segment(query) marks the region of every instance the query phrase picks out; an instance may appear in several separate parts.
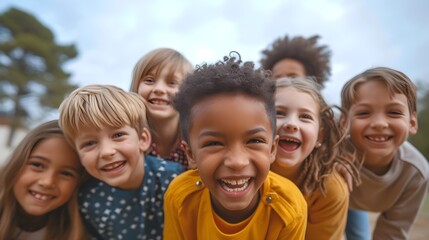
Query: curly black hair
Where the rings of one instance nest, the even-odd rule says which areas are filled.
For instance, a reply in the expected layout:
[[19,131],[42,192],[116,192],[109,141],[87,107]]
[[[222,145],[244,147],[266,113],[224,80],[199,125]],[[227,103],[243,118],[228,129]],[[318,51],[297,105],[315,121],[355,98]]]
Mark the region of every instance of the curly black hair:
[[320,36],[316,35],[306,38],[299,36],[292,38],[286,35],[284,38],[279,38],[274,41],[270,47],[262,51],[263,57],[260,62],[263,69],[271,70],[275,64],[283,59],[288,58],[296,60],[302,63],[305,69],[307,76],[312,76],[316,78],[317,82],[323,86],[324,82],[327,81],[331,73],[330,62],[331,52],[326,44],[318,46],[317,42]]
[[[179,112],[180,118],[180,127],[183,140],[189,143],[189,137],[188,135],[191,125],[190,115],[192,107],[204,99],[211,96],[224,93],[233,94],[244,94],[258,99],[265,104],[267,116],[269,117],[273,131],[273,137],[275,136],[276,124],[276,116],[274,100],[275,88],[275,81],[270,78],[269,72],[261,69],[255,69],[255,65],[252,61],[242,63],[240,55],[236,52],[230,52],[229,57],[225,56],[223,60],[213,64],[209,64],[205,63],[201,65],[197,65],[195,71],[187,76],[180,87],[178,92],[173,101],[173,107]],[[238,54],[238,58],[234,57]]]

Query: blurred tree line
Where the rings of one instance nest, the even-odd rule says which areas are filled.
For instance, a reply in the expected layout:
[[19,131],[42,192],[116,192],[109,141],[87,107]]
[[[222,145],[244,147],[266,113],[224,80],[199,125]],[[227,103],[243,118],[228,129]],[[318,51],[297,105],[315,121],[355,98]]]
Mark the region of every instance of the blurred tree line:
[[429,85],[418,82],[417,87],[418,85],[418,96],[419,100],[418,105],[418,131],[416,135],[410,137],[410,142],[414,144],[422,153],[429,161]]
[[[0,114],[6,116],[9,120],[10,133],[7,142],[10,147],[15,131],[18,127],[27,127],[33,120],[30,111],[40,105],[38,111],[48,111],[58,107],[66,94],[78,87],[69,82],[70,74],[63,69],[63,65],[68,61],[76,57],[78,53],[74,44],[66,45],[60,45],[56,43],[52,31],[30,14],[15,8],[11,8],[0,15]],[[418,133],[409,139],[429,160],[429,86],[422,83],[418,83],[419,108],[418,117],[419,126]]]
[[51,30],[46,27],[32,15],[16,8],[11,8],[0,14],[0,113],[7,121],[10,130],[6,145],[11,146],[16,130],[28,126],[34,119],[35,111],[43,114],[58,107],[66,94],[77,87],[69,82],[70,74],[63,69],[63,65],[68,61],[76,57],[78,53],[74,45],[61,45],[56,43],[55,38]]

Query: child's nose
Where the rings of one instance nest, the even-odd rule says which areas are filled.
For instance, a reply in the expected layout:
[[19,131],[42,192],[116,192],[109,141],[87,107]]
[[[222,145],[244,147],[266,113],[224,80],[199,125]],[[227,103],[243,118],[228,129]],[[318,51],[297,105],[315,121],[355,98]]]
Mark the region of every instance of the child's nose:
[[116,150],[113,145],[107,142],[101,144],[101,149],[100,154],[102,158],[109,158],[113,156],[116,152]]
[[43,176],[38,180],[39,185],[48,188],[48,187],[52,187],[54,186],[56,181],[55,178],[55,173],[52,171],[48,171],[43,174]]
[[249,164],[249,157],[240,147],[236,147],[236,148],[229,151],[224,162],[225,166],[232,169],[239,170],[243,168]]
[[154,87],[153,91],[156,93],[154,94],[164,94],[166,91],[166,86],[165,82],[160,80],[161,81],[156,81],[155,85],[154,83]]
[[286,131],[287,130],[293,132],[297,131],[298,129],[297,125],[292,123],[289,123],[285,124]]
[[298,131],[298,124],[296,124],[296,120],[292,117],[288,117],[290,118],[283,119],[285,120],[280,123],[280,127],[284,130],[288,132],[293,132]]
[[375,115],[372,120],[370,125],[372,128],[379,129],[383,129],[388,127],[389,126],[388,122],[385,117],[379,115]]

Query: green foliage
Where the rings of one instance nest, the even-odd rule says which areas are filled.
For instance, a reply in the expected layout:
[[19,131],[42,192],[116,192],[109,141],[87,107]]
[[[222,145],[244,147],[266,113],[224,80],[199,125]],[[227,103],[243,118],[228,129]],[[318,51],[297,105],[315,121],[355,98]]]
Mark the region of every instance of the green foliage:
[[74,45],[60,45],[55,42],[55,38],[51,30],[45,26],[33,16],[16,8],[11,8],[0,15],[0,106],[8,105],[11,110],[5,114],[11,116],[11,128],[25,126],[25,123],[31,121],[30,107],[41,106],[43,110],[47,110],[57,108],[63,99],[65,95],[77,87],[69,82],[70,73],[63,71],[63,64],[76,57],[77,51]]
[[418,133],[410,138],[410,142],[420,150],[425,157],[429,160],[429,86],[428,86],[421,83],[417,85],[419,90],[418,95],[419,95],[418,116]]

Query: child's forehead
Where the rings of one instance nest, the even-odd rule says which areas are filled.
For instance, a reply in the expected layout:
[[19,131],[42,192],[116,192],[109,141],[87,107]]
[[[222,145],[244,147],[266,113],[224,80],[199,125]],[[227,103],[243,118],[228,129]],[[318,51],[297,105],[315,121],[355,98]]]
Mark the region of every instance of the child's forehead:
[[189,73],[191,70],[188,66],[182,63],[178,63],[167,61],[165,61],[157,65],[153,65],[152,68],[148,69],[148,74],[151,74],[157,77],[164,73],[168,75],[169,76],[177,77],[177,75],[183,75]]
[[378,79],[368,79],[368,80],[357,82],[354,87],[354,98],[359,99],[362,94],[374,92],[375,90],[379,92],[387,93],[390,97],[392,97],[396,94],[402,94],[394,92],[392,88],[388,86],[388,85],[385,81]]
[[203,98],[198,101],[192,106],[192,110],[196,109],[197,108],[202,108],[204,109],[214,104],[223,103],[229,103],[233,101],[240,101],[243,105],[238,106],[227,104],[223,106],[226,108],[241,108],[247,106],[257,106],[264,105],[264,101],[260,98],[243,93],[235,93],[237,92],[232,93],[224,92],[225,93],[212,94],[214,95],[207,96]]
[[[264,116],[264,124],[267,119],[269,123],[269,117],[267,111],[266,111],[264,102],[262,100],[255,97],[244,94],[238,94],[222,93],[206,97],[199,101],[192,107],[191,112],[191,121],[194,122],[203,119],[210,115],[213,118],[214,122],[219,121],[226,121],[226,119],[235,120],[230,118],[230,116],[240,113],[244,115],[237,117],[244,118],[251,116]],[[239,122],[243,119],[235,119]]]
[[126,128],[130,130],[135,130],[135,129],[126,124],[118,125],[111,125],[109,124],[99,125],[92,124],[90,125],[83,126],[77,130],[76,135],[78,137],[91,136],[89,135],[99,134],[103,132],[111,132],[119,130]]
[[75,152],[73,148],[67,141],[63,136],[51,136],[53,137],[46,138],[40,141],[31,152],[30,158],[34,159],[38,159],[45,162],[58,166],[62,166],[66,165],[77,170],[81,168],[80,162],[76,152]]
[[[316,92],[309,89],[302,88],[295,86],[279,86],[281,87],[277,87],[275,96],[276,98],[276,103],[278,100],[287,99],[293,101],[298,99],[292,99],[296,97],[296,95],[305,97],[306,99],[307,97],[311,99],[313,103],[316,103],[316,105],[320,105],[320,95]],[[294,94],[289,94],[292,93]]]
[[365,105],[372,104],[370,105],[377,104],[381,104],[387,102],[391,105],[395,103],[400,103],[406,107],[408,107],[408,97],[404,93],[396,92],[391,88],[387,87],[388,86],[385,82],[381,81],[365,81],[358,85],[355,89],[356,89],[353,104],[367,104]]
[[316,100],[316,97],[314,96],[318,96],[315,93],[310,91],[310,90],[298,87],[299,86],[295,86],[289,85],[291,86],[280,86],[276,87],[276,93],[274,93],[278,96],[279,95],[283,95],[284,97],[288,97],[288,96],[287,92],[293,92],[305,94],[310,96]]

